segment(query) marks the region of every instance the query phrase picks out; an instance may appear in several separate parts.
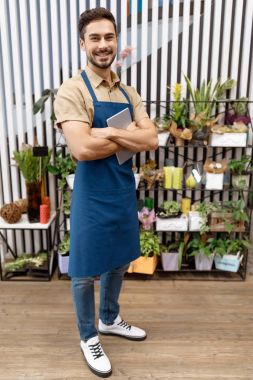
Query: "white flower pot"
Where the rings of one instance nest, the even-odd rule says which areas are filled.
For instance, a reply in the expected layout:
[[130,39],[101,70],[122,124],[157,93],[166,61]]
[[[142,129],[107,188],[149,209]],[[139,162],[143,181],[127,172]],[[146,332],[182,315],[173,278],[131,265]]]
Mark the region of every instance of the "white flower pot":
[[161,253],[161,258],[162,266],[164,271],[178,271],[179,269],[179,252],[165,252]]
[[66,225],[67,231],[70,231],[70,218],[66,218]]
[[196,270],[211,270],[214,258],[214,253],[213,253],[209,256],[207,256],[203,253],[201,252],[197,255],[195,255],[195,266]]
[[137,189],[139,185],[140,181],[140,174],[138,173],[134,173],[135,183],[135,188]]
[[75,174],[69,174],[66,178],[67,183],[70,189],[73,190],[74,184]]
[[201,226],[204,222],[203,218],[200,216],[199,212],[195,211],[190,211],[189,214],[189,230],[192,231],[200,231],[201,227]]
[[69,259],[69,255],[65,256],[63,256],[59,254],[58,255],[58,265],[60,272],[60,273],[64,274],[68,273]]
[[161,146],[166,146],[169,138],[170,134],[169,132],[160,132],[162,133],[158,133],[158,145]]

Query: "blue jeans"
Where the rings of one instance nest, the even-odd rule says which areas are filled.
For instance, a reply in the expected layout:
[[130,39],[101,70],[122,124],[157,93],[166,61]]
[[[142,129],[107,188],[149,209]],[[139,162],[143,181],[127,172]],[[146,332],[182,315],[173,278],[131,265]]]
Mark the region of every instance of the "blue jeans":
[[[99,334],[98,333],[95,324],[95,310],[94,287],[95,276],[82,278],[74,277],[71,278],[72,295],[77,319],[77,323],[81,340],[87,341],[87,340]],[[99,317],[103,323],[108,325],[112,324],[119,313],[119,305],[118,300],[124,275],[128,268],[129,264],[123,266],[107,272],[100,275],[100,298]]]

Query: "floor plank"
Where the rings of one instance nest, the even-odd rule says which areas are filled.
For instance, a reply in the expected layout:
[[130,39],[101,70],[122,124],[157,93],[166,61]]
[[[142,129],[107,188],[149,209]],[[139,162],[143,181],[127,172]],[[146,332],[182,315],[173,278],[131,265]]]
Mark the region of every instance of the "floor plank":
[[[104,348],[111,360],[113,367],[112,380],[162,380],[166,379],[227,380],[253,380],[253,276],[249,275],[245,282],[146,281],[125,281],[121,296],[121,313],[125,319],[146,329],[148,333],[148,339],[143,342],[133,342],[113,337],[100,337]],[[70,291],[70,282],[54,279],[50,283],[0,282],[0,380],[66,380],[97,379],[87,368],[79,348],[78,336]],[[96,305],[98,306],[98,292],[99,284],[96,284]]]

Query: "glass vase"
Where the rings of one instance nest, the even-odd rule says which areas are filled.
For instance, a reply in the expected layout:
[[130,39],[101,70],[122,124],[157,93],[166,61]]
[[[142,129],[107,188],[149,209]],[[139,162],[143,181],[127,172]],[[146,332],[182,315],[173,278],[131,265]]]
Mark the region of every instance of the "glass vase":
[[40,215],[41,195],[41,181],[36,181],[38,182],[26,182],[27,199],[28,203],[28,207],[27,211],[28,219],[30,223],[38,223],[40,220]]

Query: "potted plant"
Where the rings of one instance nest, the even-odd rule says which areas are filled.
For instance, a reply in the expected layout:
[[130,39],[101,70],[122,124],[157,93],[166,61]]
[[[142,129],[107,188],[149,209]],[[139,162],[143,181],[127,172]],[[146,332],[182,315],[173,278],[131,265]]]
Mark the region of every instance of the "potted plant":
[[128,272],[130,273],[132,272],[148,274],[153,274],[156,268],[158,260],[158,256],[160,255],[160,238],[152,231],[140,231],[140,244],[141,256],[135,260],[131,263]]
[[154,160],[147,160],[147,162],[140,166],[140,180],[145,182],[147,185],[147,190],[149,190],[155,187],[156,182],[160,182],[163,181],[163,170],[160,170],[156,169],[157,165],[156,161]]
[[154,209],[150,210],[146,207],[144,207],[139,211],[138,212],[138,218],[141,223],[143,230],[151,230],[153,223],[156,219],[156,217]]
[[[215,265],[216,269],[233,272],[237,272],[239,268],[243,258],[243,254],[248,248],[250,244],[248,239],[234,240],[236,239],[227,239],[223,241],[223,248],[221,243],[216,245],[220,245],[220,250],[218,249],[219,247],[215,249]],[[215,244],[213,241],[211,244]]]
[[182,85],[178,83],[173,87],[173,101],[172,108],[168,116],[165,116],[169,119],[170,125],[170,132],[174,137],[176,146],[180,146],[184,145],[184,140],[191,140],[192,136],[192,133],[188,127],[188,110],[187,103],[181,100]]
[[236,189],[243,189],[249,185],[249,173],[247,173],[250,168],[251,170],[251,167],[249,167],[251,161],[251,157],[248,155],[244,155],[239,159],[231,159],[229,163],[228,162],[228,167],[230,170],[232,174],[232,186]]
[[251,123],[251,119],[249,115],[248,114],[248,98],[244,97],[242,97],[238,99],[231,102],[231,109],[226,113],[226,117],[225,120],[226,124],[232,125],[235,123],[242,123],[246,125],[250,124]]
[[42,157],[34,156],[33,151],[33,146],[26,144],[22,144],[21,150],[13,152],[15,161],[21,172],[24,178],[26,183],[27,199],[28,204],[27,207],[27,213],[28,219],[30,223],[35,223],[39,222],[40,218],[40,206],[42,202],[41,195],[42,188],[41,187],[43,177],[48,169],[52,151],[51,149],[48,150],[47,155]]
[[170,127],[167,115],[162,116],[164,117],[156,117],[153,121],[156,127],[157,132],[158,136],[158,145],[161,146],[166,146],[170,135],[169,129]]
[[216,101],[221,99],[226,91],[231,89],[235,86],[236,82],[230,78],[222,83],[219,80],[213,85],[212,81],[207,82],[203,80],[199,89],[197,87],[195,90],[189,78],[185,75],[184,75],[191,100],[192,100],[192,106],[190,112],[190,127],[193,132],[192,141],[195,142],[201,141],[207,145],[208,136],[210,132],[210,128],[218,121],[218,118],[213,118],[213,112],[214,106]]
[[185,245],[183,241],[177,241],[179,242],[170,243],[167,247],[165,246],[161,246],[161,258],[162,266],[164,271],[179,271],[181,268],[182,262],[182,258],[184,251],[184,249]]
[[36,255],[33,255],[25,253],[22,254],[14,260],[9,262],[4,263],[4,269],[6,273],[11,272],[16,272],[14,273],[20,272],[24,273],[28,271],[30,269],[34,269],[42,267],[47,260],[47,253],[43,252]]
[[58,256],[58,264],[60,272],[60,273],[65,274],[63,273],[68,273],[69,258],[70,242],[70,237],[69,233],[65,233],[63,239],[59,245]]
[[204,239],[198,234],[193,237],[193,238],[189,243],[187,247],[188,257],[194,256],[195,262],[195,268],[198,270],[211,270],[212,268],[214,257],[214,252],[211,245]]
[[188,228],[188,219],[187,215],[181,214],[181,206],[178,202],[174,201],[164,201],[158,209],[156,223],[156,230],[159,231],[186,231]]
[[76,168],[76,163],[72,158],[70,154],[65,155],[64,157],[60,152],[56,157],[54,165],[49,165],[48,167],[48,171],[53,174],[59,176],[59,188],[62,189],[66,186],[66,181],[71,189],[73,189],[74,175]]

